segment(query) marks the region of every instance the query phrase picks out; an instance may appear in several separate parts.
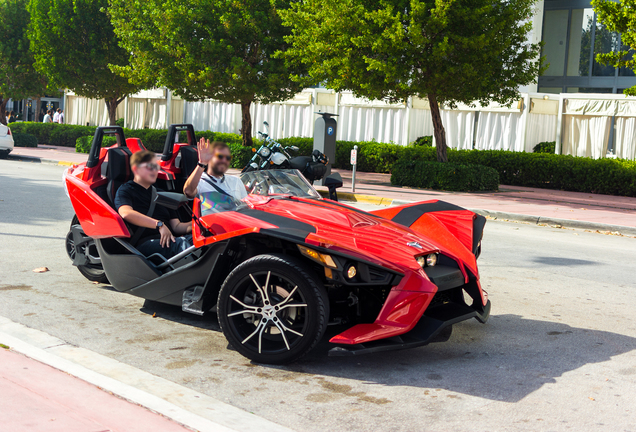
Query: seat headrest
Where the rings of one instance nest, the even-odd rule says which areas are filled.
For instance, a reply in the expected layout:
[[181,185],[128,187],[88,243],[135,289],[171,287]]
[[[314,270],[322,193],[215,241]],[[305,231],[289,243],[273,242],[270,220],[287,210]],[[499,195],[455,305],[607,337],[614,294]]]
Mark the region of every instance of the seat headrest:
[[116,148],[112,148],[108,150],[108,156],[107,177],[110,181],[125,182],[132,178],[132,174],[130,166],[130,160],[131,152],[128,148],[118,147]]

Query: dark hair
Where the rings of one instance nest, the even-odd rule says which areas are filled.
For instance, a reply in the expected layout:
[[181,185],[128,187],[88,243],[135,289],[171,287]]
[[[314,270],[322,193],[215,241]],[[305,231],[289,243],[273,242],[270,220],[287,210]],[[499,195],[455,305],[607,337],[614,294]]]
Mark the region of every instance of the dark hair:
[[133,153],[130,159],[130,164],[132,168],[146,162],[151,162],[155,159],[156,155],[152,152],[147,150],[144,150]]
[[61,108],[58,108],[57,111],[58,113],[62,111]]
[[227,143],[219,141],[214,141],[210,144],[211,146],[211,148],[213,151],[219,149],[230,149],[229,145]]

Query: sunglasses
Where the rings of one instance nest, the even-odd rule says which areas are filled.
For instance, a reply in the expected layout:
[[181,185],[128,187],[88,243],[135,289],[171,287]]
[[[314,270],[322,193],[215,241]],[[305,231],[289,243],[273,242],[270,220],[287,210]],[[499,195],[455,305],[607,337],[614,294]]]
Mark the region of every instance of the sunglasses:
[[229,155],[217,154],[219,153],[215,154],[215,157],[221,160],[224,160],[231,161],[232,157],[233,156]]
[[143,163],[138,166],[140,167],[144,167],[149,170],[152,171],[158,171],[159,169],[159,165],[155,163]]

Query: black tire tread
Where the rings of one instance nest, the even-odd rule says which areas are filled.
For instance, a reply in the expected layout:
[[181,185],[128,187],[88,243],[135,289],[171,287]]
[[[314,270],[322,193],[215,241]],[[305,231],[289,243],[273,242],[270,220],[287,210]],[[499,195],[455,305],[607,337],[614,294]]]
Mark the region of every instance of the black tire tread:
[[[108,285],[109,281],[103,269],[97,269],[87,266],[81,265],[76,267],[84,277],[90,281],[96,282]],[[70,226],[79,224],[78,216],[74,215]]]
[[[311,271],[306,268],[300,261],[293,257],[281,254],[263,254],[249,259],[240,264],[232,270],[225,280],[219,293],[217,304],[220,304],[221,294],[226,283],[229,280],[237,273],[243,270],[243,267],[260,264],[264,261],[276,260],[281,264],[289,266],[301,276],[304,280],[308,282],[316,295],[318,302],[319,316],[318,330],[315,338],[306,349],[295,356],[288,359],[283,362],[272,363],[279,364],[291,363],[297,361],[314,349],[323,337],[326,331],[329,317],[329,303],[327,294],[324,289],[321,289],[316,282],[316,278]],[[219,313],[219,325],[223,331],[223,324]]]

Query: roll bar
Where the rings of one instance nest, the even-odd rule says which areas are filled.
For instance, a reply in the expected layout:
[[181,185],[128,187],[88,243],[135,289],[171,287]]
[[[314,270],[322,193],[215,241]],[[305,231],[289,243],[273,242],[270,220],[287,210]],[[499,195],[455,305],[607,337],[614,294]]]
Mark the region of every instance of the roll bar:
[[87,168],[94,168],[98,163],[104,135],[115,135],[118,147],[126,147],[126,141],[123,130],[120,126],[101,126],[96,129],[92,142],[91,147],[86,165]]
[[175,143],[176,137],[177,132],[186,131],[187,133],[187,141],[188,145],[195,146],[197,145],[195,133],[194,128],[192,124],[173,124],[169,126],[169,127],[164,146],[163,153],[161,160],[164,161],[168,161],[172,158],[173,154],[173,148]]

